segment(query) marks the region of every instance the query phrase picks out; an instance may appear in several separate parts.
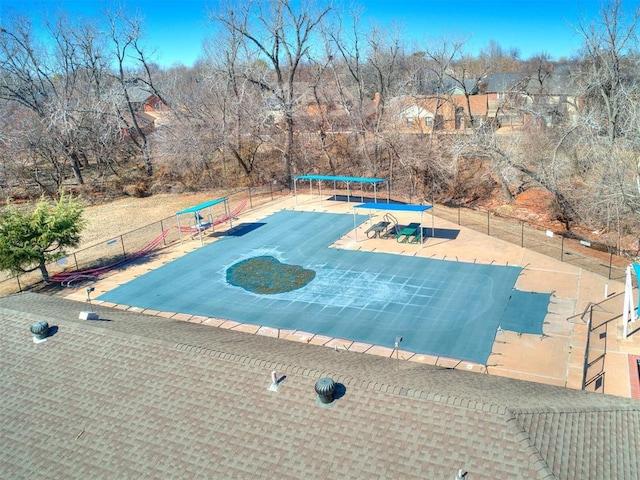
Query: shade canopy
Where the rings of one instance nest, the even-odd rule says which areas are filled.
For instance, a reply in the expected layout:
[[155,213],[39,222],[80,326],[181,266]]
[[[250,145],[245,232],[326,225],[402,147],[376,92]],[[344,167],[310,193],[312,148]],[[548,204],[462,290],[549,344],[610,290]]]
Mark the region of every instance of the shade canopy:
[[[322,182],[326,181],[333,182],[334,188],[334,199],[336,199],[336,183],[341,182],[346,183],[347,189],[347,201],[350,201],[350,183],[359,183],[363,189],[365,183],[373,186],[374,201],[377,201],[377,185],[383,183],[387,183],[387,201],[388,203],[390,194],[389,189],[389,184],[386,179],[382,178],[360,177],[323,175],[307,174],[307,175],[294,176],[294,194],[297,198],[297,184],[298,180],[305,180],[309,181],[310,192],[313,192],[313,181],[315,180],[319,189],[320,197],[322,197]],[[364,201],[364,194],[362,191],[361,196],[361,201]]]
[[[416,212],[420,214],[419,230],[416,231],[419,232],[420,244],[424,245],[423,224],[423,213],[427,210],[432,209],[433,205],[406,204],[398,203],[387,203],[367,202],[353,206],[355,239],[357,243],[358,240],[356,214],[356,209],[380,210],[387,211],[393,211]],[[432,210],[432,236],[435,229],[434,225],[433,212]]]
[[319,175],[309,174],[311,175],[306,175],[296,176],[294,180],[306,180],[329,181],[338,181],[356,183],[383,183],[388,180],[381,178],[357,177],[341,176]]
[[226,201],[228,199],[225,197],[220,198],[208,201],[202,203],[177,212],[176,215],[179,215],[189,213],[196,213],[201,210],[218,204]]
[[404,204],[382,203],[377,203],[369,202],[361,204],[357,205],[354,205],[354,208],[359,208],[392,211],[400,211],[419,212],[423,212],[434,207],[431,205]]

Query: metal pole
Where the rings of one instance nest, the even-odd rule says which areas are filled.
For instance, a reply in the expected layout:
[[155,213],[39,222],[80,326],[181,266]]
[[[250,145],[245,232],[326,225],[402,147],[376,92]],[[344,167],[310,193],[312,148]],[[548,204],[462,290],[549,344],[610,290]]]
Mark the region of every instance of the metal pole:
[[122,246],[123,251],[123,255],[125,259],[127,256],[124,243],[123,237],[121,234],[120,238]]
[[590,306],[589,318],[587,326],[587,336],[584,356],[583,371],[582,379],[581,390],[585,390],[586,386],[586,381],[588,366],[588,361],[590,341],[591,335],[592,319],[593,305]]
[[521,222],[521,247],[524,247],[524,222]]
[[74,257],[74,261],[76,266],[76,270],[80,270],[79,269],[76,253],[75,251],[73,255]]
[[564,235],[562,235],[561,238],[561,261],[565,261],[563,260],[564,256]]
[[17,275],[15,276],[18,286],[19,292],[22,292],[21,284],[19,279],[19,275]]
[[610,249],[610,259],[609,266],[608,279],[611,279],[612,277],[612,265],[613,255],[613,251],[611,247],[609,247]]
[[[162,234],[164,231],[164,227],[163,220],[160,220],[161,232]],[[164,236],[163,239],[163,245],[166,246],[166,236]]]
[[249,200],[251,210],[253,208],[252,201],[252,196],[251,189],[249,186],[248,190],[249,194]]

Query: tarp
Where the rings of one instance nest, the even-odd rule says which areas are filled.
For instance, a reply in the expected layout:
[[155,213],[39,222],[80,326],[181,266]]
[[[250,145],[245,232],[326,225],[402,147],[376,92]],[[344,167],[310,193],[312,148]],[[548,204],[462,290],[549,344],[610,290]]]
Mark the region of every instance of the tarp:
[[545,293],[529,292],[513,289],[500,322],[500,327],[506,330],[514,331],[519,333],[543,335],[543,325],[551,295],[550,293]]

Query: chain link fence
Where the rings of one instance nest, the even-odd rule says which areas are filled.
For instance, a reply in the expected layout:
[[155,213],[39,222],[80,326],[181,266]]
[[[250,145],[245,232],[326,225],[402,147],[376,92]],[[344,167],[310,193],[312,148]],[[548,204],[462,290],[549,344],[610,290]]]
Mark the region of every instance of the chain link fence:
[[566,233],[557,233],[535,224],[489,211],[484,211],[460,206],[454,207],[436,205],[434,209],[434,215],[457,224],[509,242],[598,274],[608,278],[620,281],[624,279],[625,270],[630,260],[626,258],[615,254],[617,248],[599,243],[597,244],[571,237]]
[[[76,251],[57,261],[48,264],[47,269],[51,279],[63,272],[78,272],[78,279],[82,279],[82,272],[87,272],[87,276],[91,276],[91,272],[100,269],[106,270],[120,268],[144,255],[148,255],[180,240],[181,234],[178,228],[177,217],[174,215],[130,231],[119,234],[107,240]],[[250,210],[289,193],[280,187],[271,185],[263,188],[247,188],[226,192],[219,196],[228,198],[228,204],[231,211],[243,201],[247,202],[245,208]],[[0,282],[0,295],[6,295],[36,288],[45,287],[40,270],[7,277]],[[227,214],[224,203],[211,207],[212,221],[223,217]],[[190,227],[189,223],[185,226],[183,218],[181,227]],[[209,215],[208,207],[205,214]]]
[[[437,204],[433,211],[435,216],[451,222],[506,241],[615,280],[623,280],[629,259],[615,254],[617,248],[602,244],[595,244],[547,230],[542,226],[489,211],[485,211],[460,205],[453,207]],[[136,254],[144,250],[161,236],[165,235],[153,249],[159,249],[178,241],[180,237],[176,217],[172,216],[162,220],[116,236],[106,241],[72,253],[64,258],[47,266],[51,276],[64,271],[76,271],[105,266],[135,258]],[[291,193],[280,186],[271,185],[261,188],[247,188],[226,192],[230,208],[247,199],[247,207],[251,209]],[[8,294],[30,289],[42,283],[40,271],[7,278],[0,282],[0,294]],[[373,192],[370,187],[364,186],[361,191],[349,191],[341,189],[334,192],[336,197],[340,196],[346,199],[348,195],[356,202],[362,198],[373,202]],[[218,218],[224,215],[224,205],[220,203],[212,216]],[[377,201],[384,202],[388,200],[388,192],[378,192]],[[395,201],[403,198],[393,195]]]

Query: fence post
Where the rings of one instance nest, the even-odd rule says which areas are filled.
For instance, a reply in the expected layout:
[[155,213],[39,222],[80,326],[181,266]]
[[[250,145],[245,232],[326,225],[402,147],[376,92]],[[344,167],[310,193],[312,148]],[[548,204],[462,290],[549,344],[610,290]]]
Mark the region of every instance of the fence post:
[[525,248],[524,247],[524,221],[521,221],[521,247]]
[[19,292],[22,292],[22,289],[21,284],[19,279],[19,275],[16,275],[15,277],[17,281]]
[[612,277],[612,267],[613,253],[613,249],[610,247],[609,246],[610,252],[610,259],[609,266],[608,279],[611,279]]
[[490,236],[490,212],[491,211],[487,210],[487,235]]
[[76,270],[79,270],[79,267],[77,259],[76,252],[74,252],[73,255],[76,268]]
[[253,208],[252,201],[252,196],[251,187],[248,187],[249,201],[251,210]]
[[564,261],[564,235],[561,235],[561,261]]
[[[163,220],[160,220],[161,234],[164,232],[164,227]],[[166,236],[163,236],[163,245],[165,246],[167,245],[166,240]]]
[[124,242],[123,235],[121,235],[120,238],[122,246],[123,251],[123,255],[125,259],[127,256],[125,247]]
[[273,201],[273,183],[270,182],[269,187],[270,185],[270,193],[271,201]]
[[460,227],[461,223],[461,206],[462,205],[458,204],[458,212],[457,210],[458,216],[458,224]]

